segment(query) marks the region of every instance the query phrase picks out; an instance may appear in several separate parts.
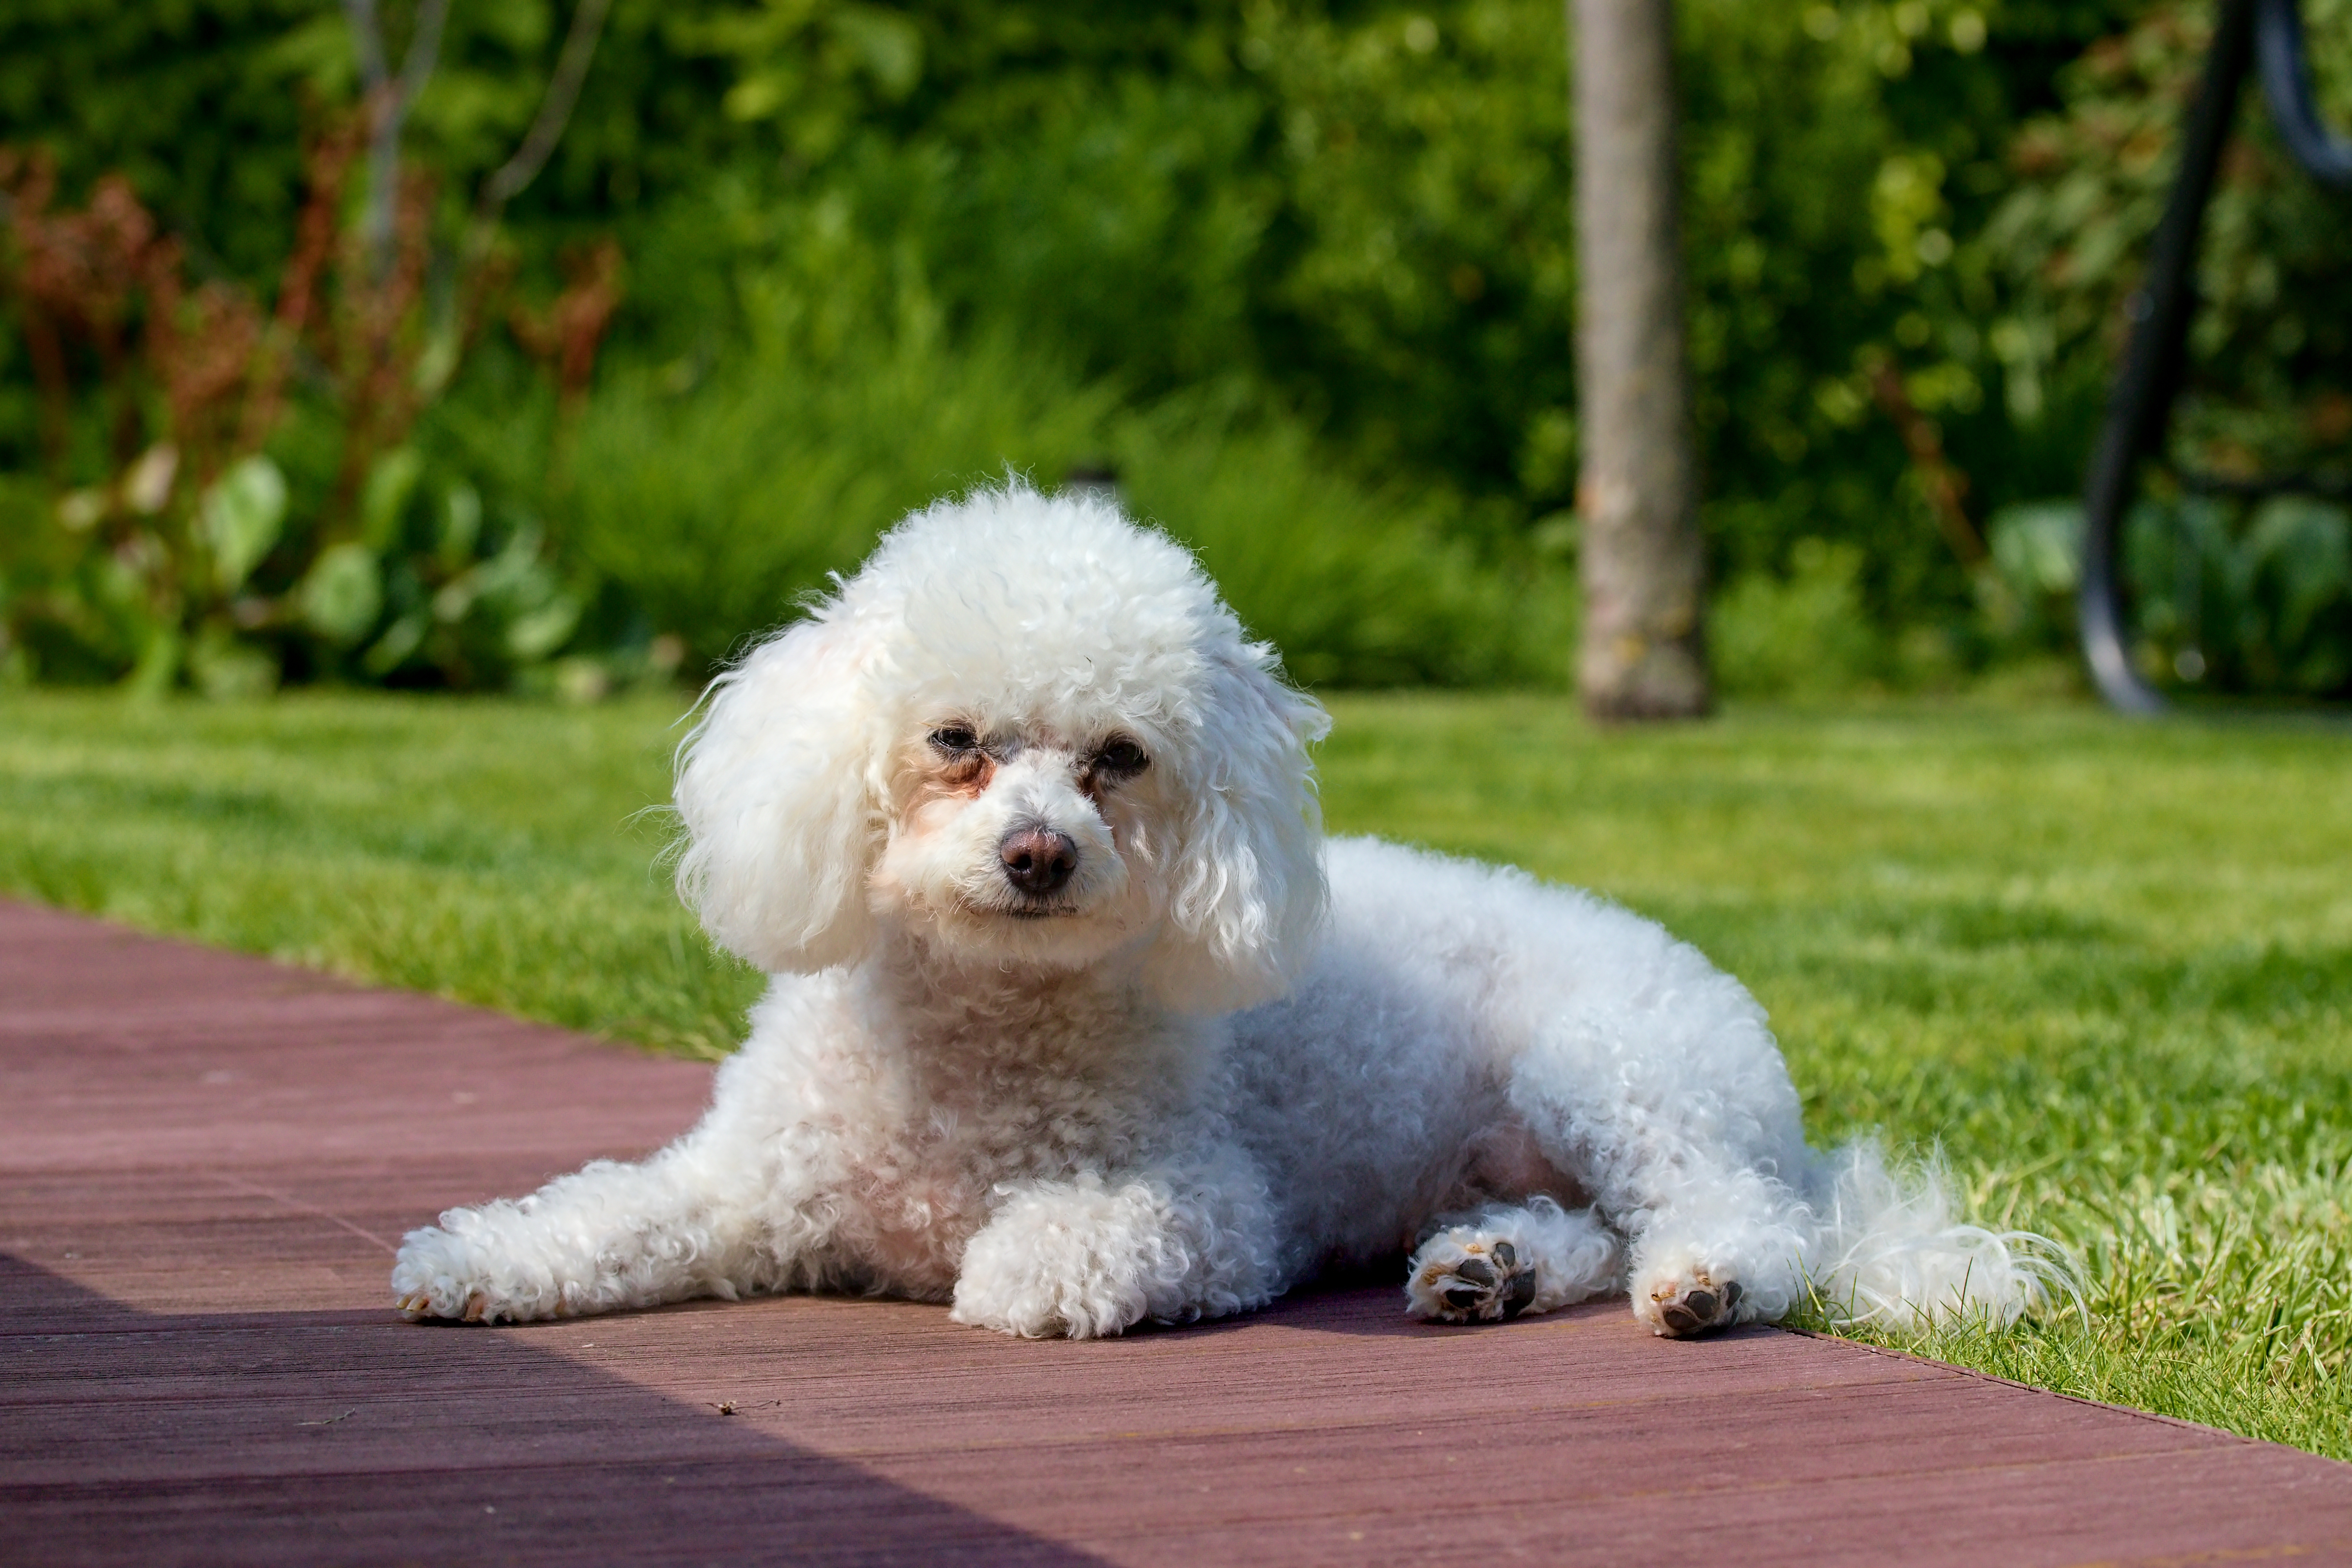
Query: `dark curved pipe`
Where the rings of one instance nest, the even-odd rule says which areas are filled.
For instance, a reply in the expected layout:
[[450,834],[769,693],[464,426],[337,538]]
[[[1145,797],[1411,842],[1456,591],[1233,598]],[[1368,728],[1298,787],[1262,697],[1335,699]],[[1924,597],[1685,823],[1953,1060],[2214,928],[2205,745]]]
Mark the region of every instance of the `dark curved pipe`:
[[2298,0],[2258,0],[2256,28],[2256,63],[2272,116],[2291,155],[2314,179],[2336,188],[2352,189],[2352,140],[2334,134],[2320,118],[2313,91]]
[[2184,365],[2186,338],[2194,305],[2194,265],[2205,212],[2252,49],[2255,5],[2278,4],[2280,0],[2221,0],[2216,31],[2183,142],[2175,184],[2155,237],[2147,276],[2126,303],[2133,325],[2126,356],[2085,481],[2084,556],[2077,616],[2085,660],[2103,697],[2120,712],[2151,715],[2165,709],[2164,700],[2132,667],[2126,638],[2117,567],[2122,523],[2136,490],[2138,465],[2160,448]]

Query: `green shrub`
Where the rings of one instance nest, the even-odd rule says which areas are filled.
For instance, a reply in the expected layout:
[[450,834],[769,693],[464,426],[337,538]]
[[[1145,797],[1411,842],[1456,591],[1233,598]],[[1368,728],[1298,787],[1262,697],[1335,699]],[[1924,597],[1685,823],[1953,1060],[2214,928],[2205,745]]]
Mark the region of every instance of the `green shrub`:
[[617,375],[571,430],[562,487],[552,502],[570,556],[621,590],[656,629],[680,637],[697,666],[717,665],[749,637],[786,619],[798,598],[824,586],[829,574],[852,570],[884,528],[935,497],[1022,471],[1052,485],[1078,459],[1096,458],[1111,397],[1050,374],[1039,363],[995,343],[956,353],[917,341],[851,350],[827,363],[764,356],[732,364],[688,392],[665,390],[660,371],[638,369]]
[[1709,629],[1710,657],[1718,685],[1727,695],[1772,697],[1831,695],[1853,689],[1879,675],[1885,660],[1880,640],[1863,605],[1860,585],[1862,553],[1852,544],[1807,538],[1797,542],[1786,577],[1759,572],[1742,575],[1717,595]]
[[[2011,155],[2017,177],[1987,226],[1980,245],[2005,274],[2004,308],[1986,341],[2003,363],[2011,413],[2022,422],[2037,419],[2052,380],[2112,360],[2128,330],[2125,310],[2173,179],[2172,147],[2210,39],[2211,6],[2169,0],[2147,6],[2128,30],[2096,43],[2060,76],[2064,111],[2033,119],[2020,131]],[[2189,342],[2191,374],[2175,425],[2173,457],[2190,467],[2238,479],[2320,466],[2352,473],[2352,322],[2341,304],[2352,286],[2345,202],[2295,168],[2277,142],[2260,92],[2251,79],[2205,224],[2197,269],[2198,312]],[[2311,58],[2321,101],[2339,124],[2352,115],[2352,0],[2300,0],[2312,37]]]
[[[1528,679],[1529,656],[1455,630],[1471,602],[1531,614],[1557,581],[1538,538],[1570,500],[1577,466],[1566,38],[1559,0],[1210,0],[1178,7],[1033,0],[807,1],[620,0],[572,126],[545,173],[509,210],[517,300],[548,298],[568,246],[610,232],[630,264],[611,377],[565,437],[579,472],[659,473],[664,459],[618,426],[635,414],[705,460],[675,466],[705,521],[665,539],[728,537],[719,603],[687,607],[674,565],[530,469],[557,449],[551,397],[499,372],[496,310],[439,415],[417,428],[425,509],[460,481],[483,497],[486,548],[546,523],[546,601],[515,613],[541,632],[562,595],[583,605],[574,645],[609,659],[689,623],[698,655],[768,618],[903,500],[1015,462],[1102,458],[1129,411],[1215,402],[1236,382],[1251,416],[1213,437],[1226,464],[1291,449],[1250,432],[1297,427],[1299,458],[1461,565],[1382,589],[1346,619],[1355,651],[1332,657],[1364,678]],[[1678,41],[1690,327],[1711,561],[1733,594],[1784,581],[1802,539],[1853,547],[1856,601],[1897,663],[1915,633],[1976,641],[1979,582],[1944,542],[1895,426],[1889,378],[1962,479],[1974,520],[2077,485],[2207,25],[2201,0],[1685,0]],[[296,227],[299,133],[353,110],[353,68],[339,17],[282,0],[91,1],[0,18],[0,144],[54,143],[65,203],[121,168],[203,268],[265,299]],[[2341,205],[2285,167],[2252,97],[2214,207],[2181,455],[2229,476],[2272,465],[2341,466],[2352,417]],[[457,9],[438,76],[415,108],[409,162],[433,183],[420,221],[446,258],[475,192],[532,115],[562,27],[558,0]],[[901,350],[851,346],[878,321],[932,333],[940,364],[985,362],[1007,388],[941,412],[930,456],[729,458],[689,405],[785,453],[777,420],[847,432],[845,388],[761,402],[736,361],[773,367],[779,330],[804,382],[845,353],[887,382]],[[0,658],[50,672],[163,668],[121,578],[138,551],[66,569],[53,538],[0,563],[8,584],[67,607]],[[54,469],[47,502],[117,483],[134,452],[108,449],[112,405],[87,407],[53,462],[17,313],[0,311],[0,474]],[[387,679],[539,680],[490,616],[477,635],[435,633]],[[371,679],[364,659],[422,602],[379,557],[381,622],[350,647],[304,632],[284,674]],[[2352,0],[2305,0],[2323,101],[2352,120]],[[289,481],[291,541],[355,479],[291,437],[269,449]],[[733,523],[767,502],[720,494],[720,475],[786,472],[802,498],[764,543]],[[349,619],[367,600],[353,556],[291,603]],[[488,442],[537,400],[530,439]]]
[[[185,682],[216,695],[253,695],[289,679],[480,687],[508,685],[571,638],[583,606],[548,556],[538,519],[501,496],[490,507],[463,471],[428,464],[417,429],[459,356],[460,328],[428,304],[423,216],[412,203],[394,229],[396,265],[377,270],[342,221],[338,195],[360,139],[349,123],[311,150],[304,240],[276,302],[206,278],[120,177],[100,181],[83,208],[58,207],[52,160],[0,147],[0,282],[25,342],[40,348],[39,456],[0,479],[0,665],[21,678],[63,681],[123,680],[149,692]],[[543,458],[546,419],[500,422]]]
[[1252,632],[1278,645],[1294,677],[1310,685],[1379,687],[1423,684],[1556,686],[1568,681],[1575,640],[1575,584],[1564,568],[1528,549],[1482,560],[1467,543],[1459,501],[1440,492],[1377,491],[1353,480],[1294,423],[1221,418],[1181,406],[1121,420],[1112,440],[1132,508],[1192,546]]
[[1111,467],[1131,510],[1192,546],[1252,630],[1277,643],[1296,678],[1316,685],[1559,684],[1572,643],[1572,586],[1559,569],[1524,551],[1486,560],[1454,526],[1462,503],[1441,491],[1375,491],[1334,464],[1298,422],[1229,399],[1202,396],[1133,409],[1107,386],[1054,372],[1051,362],[992,337],[959,349],[919,329],[889,334],[877,327],[835,339],[824,352],[789,331],[687,389],[646,366],[617,374],[564,437],[564,468],[548,502],[569,558],[642,615],[646,631],[679,637],[694,668],[709,668],[790,614],[796,601],[858,563],[882,529],[932,500],[1017,475],[1052,489],[1076,468]]
[[2137,659],[2150,679],[2203,689],[2281,692],[2313,697],[2352,696],[2352,515],[2345,508],[2298,496],[2278,496],[2254,506],[2231,506],[2199,496],[2142,505],[2132,517],[2126,542],[2126,565],[2137,588]]
[[[2324,697],[2352,695],[2352,512],[2342,506],[2292,493],[2252,503],[2172,494],[2139,502],[2126,521],[2120,566],[2134,657],[2147,679],[2183,689]],[[2082,555],[2083,511],[2076,501],[2055,500],[2005,510],[1991,521],[1991,541],[1999,584],[1995,628],[2014,646],[2063,648],[2072,643]]]

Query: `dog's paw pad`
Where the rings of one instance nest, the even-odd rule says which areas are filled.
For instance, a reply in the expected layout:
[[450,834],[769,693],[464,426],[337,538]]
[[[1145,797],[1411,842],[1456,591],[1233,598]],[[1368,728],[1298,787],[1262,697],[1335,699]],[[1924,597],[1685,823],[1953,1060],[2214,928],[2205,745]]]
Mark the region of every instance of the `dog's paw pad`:
[[1504,1321],[1517,1316],[1532,1302],[1538,1288],[1533,1260],[1523,1258],[1513,1243],[1456,1229],[1433,1237],[1416,1255],[1408,1285],[1409,1310],[1416,1317],[1444,1323]]
[[1743,1290],[1737,1280],[1717,1283],[1702,1275],[1673,1281],[1649,1292],[1655,1313],[1654,1330],[1664,1337],[1693,1338],[1735,1322]]

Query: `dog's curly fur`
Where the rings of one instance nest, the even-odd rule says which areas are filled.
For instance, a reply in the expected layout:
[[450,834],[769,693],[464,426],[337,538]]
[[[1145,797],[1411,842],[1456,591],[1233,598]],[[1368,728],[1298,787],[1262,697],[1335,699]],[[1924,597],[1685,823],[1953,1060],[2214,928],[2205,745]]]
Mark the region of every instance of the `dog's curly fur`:
[[1019,1335],[1086,1337],[1254,1309],[1322,1269],[1408,1253],[1407,1310],[1443,1321],[1503,1318],[1627,1289],[1640,1321],[1670,1336],[1784,1315],[1810,1289],[1834,1307],[1895,1322],[1969,1310],[2009,1321],[2047,1294],[2053,1278],[2021,1239],[1954,1223],[1932,1178],[1898,1182],[1867,1146],[1823,1159],[1804,1145],[1797,1099],[1760,1007],[1738,984],[1645,919],[1532,878],[1363,838],[1322,841],[1307,751],[1328,721],[1243,629],[1187,552],[1098,500],[1049,498],[1016,483],[933,506],[897,527],[839,591],[722,676],[680,757],[681,889],[716,940],[775,976],[700,1125],[642,1164],[597,1162],[526,1198],[452,1211],[405,1238],[392,1282],[411,1316],[519,1321],[799,1288],[951,1300],[957,1320]]

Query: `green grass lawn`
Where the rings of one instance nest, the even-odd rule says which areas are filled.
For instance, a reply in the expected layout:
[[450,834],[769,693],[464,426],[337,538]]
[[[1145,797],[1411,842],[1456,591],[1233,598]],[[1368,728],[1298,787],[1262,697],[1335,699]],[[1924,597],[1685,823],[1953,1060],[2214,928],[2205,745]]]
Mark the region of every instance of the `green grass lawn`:
[[[2062,1315],[2006,1336],[1948,1332],[1916,1348],[2016,1378],[2352,1458],[2352,732],[2286,722],[2132,726],[2084,710],[1899,706],[1834,711],[1740,711],[1704,726],[1601,735],[1554,698],[1342,699],[1321,763],[1328,822],[1527,866],[1655,915],[1747,980],[1771,1010],[1820,1143],[1875,1128],[1899,1147],[1942,1153],[1982,1218],[2053,1235],[2084,1261],[2088,1320]],[[676,705],[633,702],[582,710],[499,701],[298,696],[260,707],[134,706],[110,698],[19,694],[0,699],[0,890],[693,1054],[727,1049],[756,979],[709,952],[672,900],[658,856]]]

